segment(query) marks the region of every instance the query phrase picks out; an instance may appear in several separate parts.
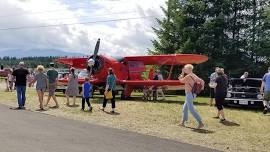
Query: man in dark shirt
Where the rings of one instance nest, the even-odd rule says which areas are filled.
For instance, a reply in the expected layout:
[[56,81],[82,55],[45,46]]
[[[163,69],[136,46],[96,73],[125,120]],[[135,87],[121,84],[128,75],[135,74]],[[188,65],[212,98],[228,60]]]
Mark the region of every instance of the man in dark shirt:
[[25,109],[25,100],[26,100],[25,96],[27,80],[27,75],[28,77],[29,72],[28,70],[24,68],[24,62],[20,62],[19,64],[19,68],[13,71],[12,75],[16,78],[15,86],[16,86],[17,94],[18,104],[18,108],[16,109]]

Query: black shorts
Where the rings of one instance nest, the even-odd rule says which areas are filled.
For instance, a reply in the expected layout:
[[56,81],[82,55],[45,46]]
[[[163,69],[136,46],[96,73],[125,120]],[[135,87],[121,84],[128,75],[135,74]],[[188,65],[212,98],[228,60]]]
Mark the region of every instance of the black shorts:
[[215,89],[214,88],[210,88],[210,98],[213,98],[211,99],[215,98]]
[[220,94],[216,94],[215,100],[216,106],[219,111],[224,109],[223,108],[225,102],[226,94],[224,93]]

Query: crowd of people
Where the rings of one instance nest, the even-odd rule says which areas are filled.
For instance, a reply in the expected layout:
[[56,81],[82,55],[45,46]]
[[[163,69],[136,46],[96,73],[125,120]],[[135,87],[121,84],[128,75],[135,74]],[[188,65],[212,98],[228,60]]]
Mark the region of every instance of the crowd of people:
[[[215,100],[215,104],[218,110],[218,113],[216,117],[214,118],[218,118],[221,117],[221,121],[226,121],[223,109],[224,104],[226,96],[227,96],[228,84],[228,76],[224,73],[224,69],[222,68],[216,67],[215,70],[215,72],[210,75],[210,81],[209,85],[210,89],[210,98],[209,105],[212,106]],[[260,89],[260,93],[263,97],[263,104],[264,108],[263,112],[265,115],[268,111],[270,107],[270,102],[269,104],[270,98],[270,66],[268,69],[268,72],[263,76],[261,85]],[[240,78],[241,79],[245,82],[249,77],[249,71],[248,73],[247,71],[243,73]]]
[[[182,120],[179,125],[185,127],[185,124],[188,120],[188,113],[191,112],[191,113],[198,123],[198,129],[204,128],[204,124],[200,115],[196,110],[193,104],[193,102],[196,97],[205,87],[205,82],[195,74],[193,72],[193,65],[189,64],[184,66],[178,80],[184,84],[186,97],[182,113]],[[57,85],[58,73],[54,67],[54,63],[50,63],[50,68],[45,74],[45,68],[41,65],[38,66],[35,73],[30,80],[29,87],[36,83],[36,89],[39,101],[39,110],[44,111],[44,106],[47,107],[51,98],[52,98],[56,105],[52,108],[59,108],[59,104],[55,95]],[[216,67],[215,72],[211,74],[209,86],[210,88],[210,106],[216,105],[217,110],[217,114],[214,118],[220,119],[221,123],[225,121],[224,106],[225,99],[227,95],[228,77],[224,72],[223,68]],[[25,96],[27,83],[27,79],[29,79],[30,72],[25,67],[24,63],[20,61],[18,68],[8,74],[7,78],[8,86],[8,90],[13,90],[13,84],[15,81],[15,88],[17,92],[18,107],[15,109],[25,109],[25,104],[26,98]],[[115,113],[116,78],[116,76],[111,68],[108,71],[105,89],[104,98],[101,110],[105,110],[108,100],[111,100],[112,106],[111,112]],[[66,93],[66,106],[76,106],[76,98],[79,94],[78,76],[75,72],[75,68],[71,68],[70,71]],[[82,87],[82,104],[81,110],[84,111],[86,101],[90,112],[93,108],[90,101],[91,93],[92,95],[93,86],[90,82],[89,77],[86,77]],[[267,113],[269,107],[270,95],[270,66],[268,72],[263,77],[260,91],[264,96],[264,107],[265,105],[264,113]],[[151,88],[153,97],[155,100],[160,93],[162,97],[165,98],[162,88],[157,87],[155,88]],[[163,80],[161,73],[157,70],[154,74],[153,80]],[[247,71],[239,78],[243,79],[247,79],[249,74]],[[47,101],[44,105],[44,97],[45,91],[49,92]],[[73,100],[72,104],[70,104],[70,96]]]
[[[31,75],[29,71],[25,66],[24,62],[20,62],[17,68],[12,71],[8,73],[7,80],[7,87],[8,91],[16,90],[17,94],[18,106],[15,110],[25,109],[26,93],[27,86],[31,87],[35,85],[39,103],[39,109],[36,111],[43,111],[46,109],[43,107],[48,107],[48,106],[52,98],[56,106],[50,108],[59,108],[59,104],[55,95],[55,93],[57,86],[58,73],[54,66],[54,63],[50,63],[50,69],[45,70],[44,66],[40,65],[37,66],[35,74]],[[76,99],[79,94],[78,76],[75,72],[75,68],[71,68],[70,71],[67,88],[65,93],[67,102],[66,103],[67,106],[76,106]],[[105,110],[108,100],[111,100],[112,104],[112,113],[115,113],[115,95],[116,81],[116,77],[111,67],[108,71],[108,75],[105,90],[105,94],[111,93],[111,98],[105,95],[104,97],[103,106],[102,110]],[[82,104],[81,110],[84,111],[85,109],[85,101],[87,104],[90,112],[92,112],[93,107],[91,105],[90,99],[93,87],[90,82],[90,78],[86,77],[84,82],[82,86]],[[48,97],[46,103],[44,100],[44,96],[46,91],[48,91]],[[73,100],[74,103],[70,104],[70,96]],[[15,85],[12,84],[15,83]]]
[[[197,95],[198,86],[197,84],[198,82],[201,86],[202,87],[198,89],[204,90],[204,81],[196,75],[193,72],[193,66],[189,64],[186,64],[182,70],[182,72],[179,77],[180,82],[185,84],[185,92],[186,98],[183,107],[182,121],[180,122],[180,126],[185,126],[185,124],[188,120],[188,112],[189,110],[198,123],[198,129],[205,127],[199,114],[194,107],[193,102]],[[214,118],[218,119],[222,122],[226,121],[224,111],[225,97],[226,99],[228,88],[228,77],[225,73],[223,68],[216,67],[215,72],[210,75],[210,81],[209,85],[210,89],[210,98],[209,105],[211,106],[215,105],[217,109],[217,114]],[[268,112],[270,104],[270,66],[267,73],[263,76],[261,85],[260,92],[263,96],[263,102],[264,108],[263,113],[265,114]],[[249,75],[248,71],[244,73],[240,78],[244,81],[246,81]]]

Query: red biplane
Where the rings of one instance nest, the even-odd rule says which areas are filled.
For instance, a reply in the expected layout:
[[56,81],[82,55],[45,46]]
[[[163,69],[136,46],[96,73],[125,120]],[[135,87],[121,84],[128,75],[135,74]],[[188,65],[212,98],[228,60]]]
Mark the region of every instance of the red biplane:
[[[143,80],[142,73],[146,71],[146,65],[170,65],[172,70],[175,65],[194,64],[199,64],[204,62],[208,60],[208,57],[203,55],[189,54],[179,54],[159,55],[139,56],[135,56],[121,57],[115,58],[102,55],[98,55],[100,40],[98,40],[95,48],[94,55],[89,57],[75,58],[59,58],[56,62],[63,64],[79,69],[88,69],[88,71],[92,76],[91,83],[99,90],[103,90],[105,86],[108,68],[112,68],[117,78],[117,88],[122,91],[122,98],[126,98],[130,96],[133,90],[139,88],[141,89],[145,86],[154,86],[158,87],[163,86],[168,86],[180,88],[184,85],[180,83],[179,80],[170,80],[171,71],[166,80],[157,81],[150,78],[147,80]],[[59,80],[60,84],[67,84],[67,77]],[[90,61],[94,61],[93,67],[88,66]],[[84,80],[79,78],[79,84],[82,84]]]

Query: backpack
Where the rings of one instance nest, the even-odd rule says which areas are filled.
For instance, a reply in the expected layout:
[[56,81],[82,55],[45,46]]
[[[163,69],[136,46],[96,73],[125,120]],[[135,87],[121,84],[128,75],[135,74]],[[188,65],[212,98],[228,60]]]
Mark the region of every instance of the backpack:
[[203,89],[203,84],[201,84],[201,83],[197,81],[191,76],[191,77],[195,83],[194,84],[193,86],[190,85],[192,89],[192,93],[197,95],[201,93],[204,88]]

